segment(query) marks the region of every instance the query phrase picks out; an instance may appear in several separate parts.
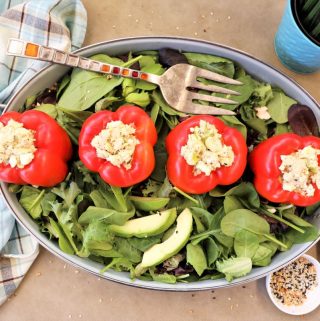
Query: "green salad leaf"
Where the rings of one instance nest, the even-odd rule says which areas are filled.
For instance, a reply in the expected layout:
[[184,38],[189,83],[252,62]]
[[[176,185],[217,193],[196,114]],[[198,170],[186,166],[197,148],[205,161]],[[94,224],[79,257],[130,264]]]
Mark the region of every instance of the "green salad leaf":
[[[70,137],[74,150],[72,159],[69,163],[69,173],[61,184],[48,188],[24,185],[9,185],[10,192],[15,193],[21,205],[39,226],[39,230],[58,245],[63,252],[94,260],[103,266],[101,273],[111,269],[129,274],[131,278],[173,284],[177,282],[193,282],[223,278],[229,281],[247,274],[255,267],[270,265],[275,254],[289,249],[295,244],[313,241],[319,237],[319,229],[311,222],[320,203],[305,208],[268,202],[259,196],[255,188],[249,166],[238,181],[228,186],[218,186],[208,193],[197,195],[188,194],[171,184],[167,176],[165,164],[167,160],[166,138],[170,131],[191,115],[177,111],[167,104],[157,86],[142,80],[123,78],[78,69],[74,69],[51,88],[28,98],[20,111],[35,109],[45,112],[57,121]],[[153,172],[146,180],[135,185],[123,188],[108,185],[98,174],[87,169],[79,158],[77,145],[81,128],[85,120],[94,113],[103,110],[115,111],[122,104],[133,104],[139,106],[149,114],[156,127],[158,139],[154,149],[156,163]],[[238,130],[246,140],[249,150],[271,136],[292,131],[288,121],[288,110],[296,101],[281,90],[250,75],[241,66],[227,58],[206,54],[186,52],[175,52],[191,64],[241,81],[243,85],[237,86],[218,83],[202,78],[197,79],[206,84],[215,84],[238,91],[240,96],[216,95],[233,99],[238,103],[234,105],[215,104],[219,107],[234,110],[235,116],[219,116],[225,124]],[[130,225],[129,221],[173,208],[179,215],[186,207],[191,211],[193,222],[192,232],[179,252],[153,266],[145,268],[140,264],[145,253],[150,249],[173,239],[176,232],[176,222],[159,234],[140,238],[132,236],[122,237],[116,234],[110,225]],[[98,61],[127,67],[158,75],[163,74],[169,65],[157,51],[145,51],[137,54],[130,53],[117,57],[100,54],[90,57]],[[258,118],[256,107],[266,107],[271,119]],[[49,94],[50,102],[44,99]]]

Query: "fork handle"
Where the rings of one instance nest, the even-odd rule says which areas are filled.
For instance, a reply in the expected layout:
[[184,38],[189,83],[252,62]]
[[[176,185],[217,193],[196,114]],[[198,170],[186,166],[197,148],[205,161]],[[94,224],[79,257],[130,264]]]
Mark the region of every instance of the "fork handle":
[[10,37],[7,48],[7,55],[15,56],[50,62],[68,66],[75,68],[79,68],[95,72],[135,79],[139,79],[156,84],[158,85],[160,77],[156,75],[120,66],[104,63],[60,50],[50,47]]

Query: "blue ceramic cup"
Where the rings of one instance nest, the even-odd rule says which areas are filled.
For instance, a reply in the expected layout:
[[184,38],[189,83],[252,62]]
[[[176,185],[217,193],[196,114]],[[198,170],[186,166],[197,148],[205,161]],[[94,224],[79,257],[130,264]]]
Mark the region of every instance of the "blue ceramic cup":
[[288,0],[286,8],[277,32],[275,36],[274,44],[276,53],[283,65],[292,70],[299,73],[311,73],[320,70],[320,46],[307,37],[299,27],[293,15],[292,1]]

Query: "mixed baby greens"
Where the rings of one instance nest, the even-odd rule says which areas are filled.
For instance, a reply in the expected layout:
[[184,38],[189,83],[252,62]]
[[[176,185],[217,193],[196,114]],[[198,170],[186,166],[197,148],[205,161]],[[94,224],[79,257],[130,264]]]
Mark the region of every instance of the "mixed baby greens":
[[[131,277],[170,283],[179,281],[188,282],[225,277],[228,281],[249,273],[253,266],[268,266],[276,252],[288,250],[293,244],[311,241],[319,236],[318,228],[303,218],[312,216],[318,205],[301,209],[289,204],[273,204],[259,197],[252,183],[252,173],[248,168],[240,181],[230,186],[220,186],[204,195],[189,195],[172,186],[166,176],[165,164],[167,156],[164,142],[168,132],[188,116],[171,108],[164,100],[159,90],[155,85],[139,80],[126,79],[75,69],[57,84],[39,94],[28,98],[21,111],[34,108],[50,115],[66,130],[74,145],[74,154],[69,166],[70,172],[64,182],[53,188],[11,185],[10,190],[16,194],[22,206],[38,224],[41,231],[51,239],[57,241],[62,251],[99,262],[105,266],[104,271],[111,269],[130,272]],[[110,57],[104,54],[95,55],[91,58],[102,62],[125,66],[160,75],[171,65],[177,62],[186,62],[240,80],[243,86],[223,85],[241,92],[239,96],[233,96],[239,105],[223,105],[219,107],[235,110],[238,116],[224,116],[220,117],[227,125],[237,128],[244,136],[250,149],[260,142],[276,134],[297,130],[310,130],[308,109],[298,122],[293,112],[289,112],[291,119],[289,125],[287,112],[296,101],[289,97],[280,89],[252,78],[245,70],[229,59],[198,53],[179,53],[165,48],[159,52],[149,51],[118,57]],[[122,189],[108,185],[98,175],[87,170],[79,159],[77,151],[78,136],[83,123],[92,113],[106,109],[114,111],[120,106],[127,103],[137,105],[146,110],[157,127],[158,139],[155,149],[156,166],[150,178],[137,185]],[[164,232],[148,237],[121,237],[112,232],[109,225],[122,225],[130,219],[142,217],[173,208],[179,213],[188,207],[192,214],[194,225],[186,246],[158,265],[142,270],[137,268],[142,259],[143,253],[152,246],[169,238],[174,228],[174,224]],[[255,108],[267,106],[271,119],[258,118]]]

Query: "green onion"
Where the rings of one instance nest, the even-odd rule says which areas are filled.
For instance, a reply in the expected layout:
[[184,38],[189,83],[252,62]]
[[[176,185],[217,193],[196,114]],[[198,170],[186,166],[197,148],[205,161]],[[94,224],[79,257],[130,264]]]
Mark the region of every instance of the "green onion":
[[298,14],[301,22],[305,30],[307,31],[309,35],[313,37],[318,41],[320,41],[320,1],[318,0],[303,0],[301,6],[301,12],[299,13]]

